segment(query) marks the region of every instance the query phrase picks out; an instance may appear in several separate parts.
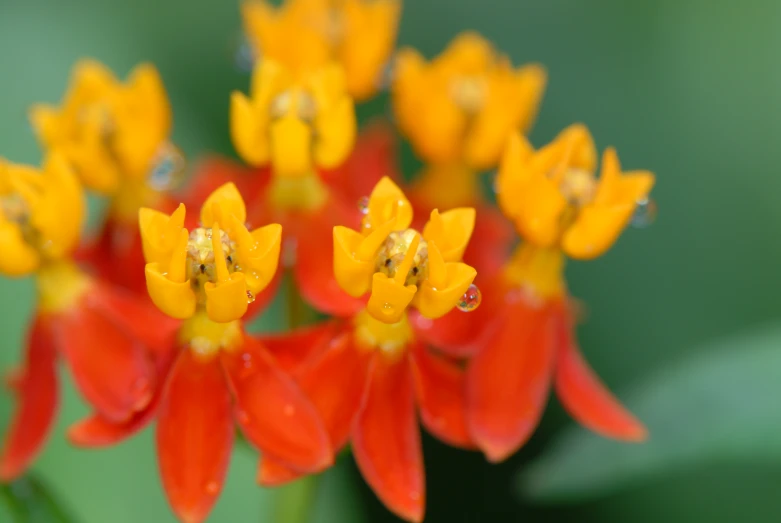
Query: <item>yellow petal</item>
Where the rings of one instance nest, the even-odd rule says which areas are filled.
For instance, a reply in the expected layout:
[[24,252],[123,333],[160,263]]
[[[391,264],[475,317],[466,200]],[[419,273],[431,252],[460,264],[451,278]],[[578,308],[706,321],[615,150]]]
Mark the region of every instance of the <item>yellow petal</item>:
[[399,322],[405,313],[407,307],[411,302],[418,288],[414,285],[405,286],[393,279],[388,277],[382,273],[374,273],[371,282],[371,295],[367,304],[367,310],[371,316],[381,322],[390,324]]
[[456,208],[440,214],[436,209],[432,211],[430,219],[423,231],[423,237],[428,241],[434,241],[440,250],[444,260],[450,262],[461,260],[473,232],[476,214],[474,208]]
[[293,114],[287,114],[270,124],[271,161],[275,173],[281,176],[299,177],[309,175],[312,168],[312,130],[308,125]]
[[37,251],[25,242],[21,232],[16,224],[7,221],[0,215],[0,250],[3,254],[0,257],[0,274],[11,277],[19,277],[27,275],[38,269],[40,262],[40,257]]
[[282,225],[276,224],[271,224],[254,230],[250,234],[253,242],[251,248],[247,249],[243,242],[236,242],[239,255],[239,265],[247,277],[247,287],[254,294],[261,292],[273,278],[278,268],[281,246]]
[[240,193],[234,183],[228,182],[213,191],[202,205],[200,219],[204,227],[210,228],[216,220],[220,222],[225,226],[226,232],[230,235],[231,230],[230,223],[231,225],[230,216],[235,217],[238,222],[242,224],[246,221],[246,209],[244,201]]
[[362,258],[357,255],[360,251],[365,238],[362,234],[343,226],[336,226],[333,231],[334,245],[334,272],[335,278],[340,287],[351,296],[359,297],[365,294],[371,287],[371,280],[375,264],[374,258]]
[[542,247],[552,246],[559,239],[560,231],[560,218],[567,205],[566,199],[562,196],[556,184],[542,174],[537,174],[529,182],[520,187],[517,197],[518,213],[515,218],[515,225],[520,235],[528,241]]
[[45,182],[40,202],[32,216],[33,225],[41,235],[41,250],[47,258],[60,259],[71,253],[78,243],[86,216],[86,202],[81,186],[76,176],[62,155],[54,152],[47,155],[42,168],[42,172]]
[[435,287],[429,279],[422,282],[416,298],[415,306],[423,316],[433,319],[441,317],[453,309],[472,283],[477,274],[475,269],[461,262],[445,263],[445,275],[444,284]]
[[158,263],[147,263],[145,270],[147,289],[154,304],[165,314],[177,319],[185,319],[190,317],[195,313],[196,305],[196,297],[189,280],[177,283],[168,279]]
[[505,148],[496,178],[497,200],[504,214],[511,219],[516,217],[519,213],[519,204],[516,196],[522,191],[524,186],[529,180],[531,173],[528,167],[529,161],[534,154],[534,149],[525,137],[516,132],[511,135]]
[[241,158],[250,165],[257,166],[268,164],[270,157],[270,146],[267,138],[264,134],[267,130],[267,118],[259,115],[248,98],[240,92],[233,92],[231,96],[230,115],[230,128],[233,145]]
[[184,225],[186,209],[181,203],[171,217],[162,212],[147,208],[140,208],[139,213],[139,225],[142,242],[142,247],[145,259],[149,263],[166,263],[169,259],[172,250]]
[[401,189],[388,177],[383,177],[375,186],[370,196],[367,212],[366,220],[370,227],[376,227],[391,220],[395,220],[393,230],[402,230],[408,228],[412,222],[413,214],[413,210],[409,202]]
[[229,279],[215,284],[211,282],[207,282],[204,286],[206,297],[206,309],[208,317],[213,321],[220,323],[226,323],[239,319],[246,313],[248,306],[247,286],[245,275],[239,272],[231,273]]
[[357,125],[354,107],[352,100],[345,96],[340,99],[333,108],[327,111],[318,112],[314,123],[317,134],[314,149],[315,162],[322,168],[331,169],[340,166],[346,159],[354,146]]

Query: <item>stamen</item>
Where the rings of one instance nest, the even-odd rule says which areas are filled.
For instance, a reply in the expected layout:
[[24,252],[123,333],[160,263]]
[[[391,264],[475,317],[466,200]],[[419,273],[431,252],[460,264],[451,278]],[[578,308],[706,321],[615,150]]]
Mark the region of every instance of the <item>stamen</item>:
[[222,248],[221,231],[219,227],[219,223],[215,221],[212,226],[212,247],[214,254],[214,263],[217,282],[225,282],[230,279],[230,275]]
[[395,220],[390,220],[379,227],[363,240],[358,248],[356,255],[359,259],[367,260],[372,258],[385,241],[389,234],[390,234],[395,223]]
[[394,276],[394,280],[400,285],[404,285],[408,274],[414,262],[421,236],[416,231],[405,255]]

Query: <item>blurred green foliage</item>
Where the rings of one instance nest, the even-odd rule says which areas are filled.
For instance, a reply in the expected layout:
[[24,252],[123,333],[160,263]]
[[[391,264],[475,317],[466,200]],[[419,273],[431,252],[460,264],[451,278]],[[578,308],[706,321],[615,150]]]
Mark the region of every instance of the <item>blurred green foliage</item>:
[[[610,386],[620,389],[696,350],[707,360],[711,345],[701,343],[768,321],[779,313],[781,242],[775,241],[781,214],[775,189],[781,185],[777,175],[776,137],[781,136],[781,71],[778,67],[780,3],[772,1],[685,0],[409,0],[405,7],[399,43],[418,47],[429,56],[439,51],[456,32],[470,28],[485,34],[517,62],[539,61],[550,69],[550,85],[532,141],[541,145],[574,120],[590,126],[600,147],[615,144],[626,168],[652,168],[659,176],[654,194],[660,209],[658,222],[648,230],[628,231],[613,250],[597,262],[571,264],[569,275],[573,293],[587,302],[589,315],[579,335],[587,358]],[[81,56],[93,56],[123,74],[139,61],[151,60],[160,68],[172,99],[175,116],[175,140],[192,160],[211,151],[233,155],[227,132],[229,91],[248,86],[248,76],[235,68],[233,59],[240,33],[237,2],[70,0],[0,0],[0,154],[15,161],[37,162],[40,156],[25,119],[25,109],[31,102],[59,100],[72,64]],[[488,466],[479,455],[452,450],[425,440],[429,496],[428,521],[551,521],[558,517],[586,522],[778,521],[781,505],[777,467],[714,462],[644,486],[636,486],[603,499],[559,509],[518,504],[511,491],[515,470],[547,446],[550,435],[571,422],[554,406],[533,441],[506,465]],[[62,439],[65,426],[86,412],[69,386],[53,439],[33,469],[84,523],[173,522],[159,485],[149,430],[120,447],[101,452],[74,451]],[[213,521],[257,521],[269,512],[270,492],[254,486],[255,455],[236,451],[225,490],[214,513]],[[0,366],[6,370],[18,361],[24,327],[33,305],[30,281],[0,281]],[[358,510],[347,483],[361,484],[349,466],[329,474],[327,501],[341,504],[320,509],[340,520]],[[362,486],[372,522],[393,520]],[[0,395],[0,430],[10,414],[10,397]],[[768,398],[743,397],[747,407]]]

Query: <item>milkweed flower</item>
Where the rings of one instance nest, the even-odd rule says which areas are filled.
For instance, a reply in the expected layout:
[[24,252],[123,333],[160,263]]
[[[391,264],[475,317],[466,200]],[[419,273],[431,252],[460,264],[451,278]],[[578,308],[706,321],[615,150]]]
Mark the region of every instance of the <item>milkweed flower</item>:
[[512,137],[504,154],[497,180],[499,204],[524,240],[499,274],[486,285],[486,301],[474,320],[483,322],[484,331],[457,318],[447,318],[427,331],[442,346],[463,355],[473,354],[467,370],[467,415],[471,436],[491,461],[501,461],[523,445],[533,432],[542,416],[551,382],[563,406],[581,424],[604,436],[638,442],[646,437],[646,428],[620,405],[583,359],[574,336],[574,321],[563,273],[566,256],[577,259],[593,259],[608,250],[629,222],[638,202],[646,198],[654,182],[654,175],[647,171],[622,172],[615,149],[609,148],[603,153],[600,177],[595,177],[597,154],[591,135],[583,125],[573,125],[565,130],[551,143],[536,151],[520,134]]
[[142,64],[134,68],[126,82],[122,82],[105,66],[93,60],[83,60],[74,67],[69,87],[59,107],[39,103],[32,107],[29,114],[33,129],[43,148],[48,151],[57,151],[64,156],[87,189],[110,198],[108,217],[95,243],[81,255],[93,265],[101,276],[119,285],[138,290],[143,293],[143,259],[137,225],[137,213],[141,206],[167,208],[172,204],[165,193],[176,185],[183,174],[184,162],[182,155],[169,140],[172,123],[171,110],[162,80],[156,68],[150,64]]
[[258,56],[282,64],[297,75],[303,76],[329,62],[335,62],[345,71],[347,91],[355,100],[365,100],[376,93],[381,84],[381,76],[394,47],[401,8],[400,0],[287,0],[281,7],[275,7],[264,0],[249,0],[244,2],[242,9],[245,30]]
[[[384,167],[371,165],[376,159],[387,158],[387,131],[375,127],[367,132],[353,153],[356,128],[353,102],[345,90],[343,71],[332,63],[299,80],[280,64],[264,59],[255,67],[250,98],[240,93],[233,93],[231,109],[231,125],[233,142],[241,157],[250,165],[270,169],[270,177],[259,186],[249,219],[254,224],[273,220],[282,223],[285,232],[283,260],[286,266],[293,268],[301,295],[318,310],[338,315],[351,315],[361,304],[343,292],[334,279],[332,267],[333,249],[330,232],[336,224],[358,224],[362,217],[355,202],[351,185],[365,188],[368,180],[377,180]],[[321,286],[312,279],[330,278],[330,286]],[[379,152],[376,158],[368,157],[365,144],[371,152]],[[359,169],[365,181],[353,173]]]
[[262,343],[244,334],[241,321],[251,301],[270,283],[277,269],[281,242],[281,227],[275,223],[249,231],[246,226],[246,206],[235,185],[229,183],[217,189],[201,206],[200,226],[189,231],[183,227],[186,210],[183,204],[170,215],[150,209],[140,209],[139,220],[145,254],[147,290],[156,306],[167,315],[183,320],[169,362],[161,364],[168,372],[167,385],[159,389],[148,410],[123,424],[111,423],[98,414],[70,428],[69,439],[80,446],[96,447],[118,442],[156,418],[157,455],[164,488],[175,513],[185,523],[204,521],[222,489],[232,448],[235,419],[249,443],[298,473],[314,473],[332,464],[333,455],[319,414],[290,377],[283,373]]
[[[443,212],[433,211],[422,233],[410,227],[413,217],[409,201],[395,184],[384,177],[372,191],[360,231],[338,226],[333,230],[334,268],[339,284],[352,296],[369,296],[365,308],[348,319],[338,320],[289,334],[264,340],[277,356],[281,364],[290,369],[325,420],[335,450],[350,442],[359,468],[373,490],[388,508],[407,521],[422,521],[425,502],[425,484],[417,410],[427,430],[449,444],[471,449],[473,444],[465,428],[463,371],[456,363],[430,350],[417,336],[407,318],[410,307],[429,319],[440,317],[456,307],[469,310],[477,306],[480,294],[472,284],[476,271],[460,261],[473,230],[474,209],[462,208]],[[298,475],[277,461],[264,456],[258,478],[264,485],[276,485],[292,480]]]
[[18,404],[0,455],[0,480],[10,480],[20,475],[33,460],[44,444],[58,407],[58,385],[55,364],[58,355],[64,359],[83,398],[105,418],[118,423],[129,418],[150,403],[157,377],[152,364],[152,352],[169,330],[170,324],[158,324],[156,332],[146,328],[148,320],[156,318],[156,312],[126,293],[91,277],[78,268],[70,258],[77,244],[84,219],[85,203],[78,180],[63,157],[51,152],[40,170],[0,159],[0,249],[3,253],[0,262],[0,273],[9,277],[35,276],[38,300],[36,313],[29,334],[23,366],[6,381],[16,393]]
[[483,198],[478,174],[496,167],[509,136],[516,131],[527,132],[536,117],[548,77],[542,66],[535,64],[514,67],[508,58],[477,33],[465,32],[455,38],[443,52],[431,61],[426,61],[415,49],[403,48],[396,57],[392,94],[393,109],[400,131],[410,142],[415,152],[426,164],[413,186],[410,195],[418,214],[426,214],[434,207],[474,206],[478,208],[477,240],[467,254],[466,260],[475,264],[484,276],[498,268],[495,261],[506,255],[512,236],[512,230],[495,210]]

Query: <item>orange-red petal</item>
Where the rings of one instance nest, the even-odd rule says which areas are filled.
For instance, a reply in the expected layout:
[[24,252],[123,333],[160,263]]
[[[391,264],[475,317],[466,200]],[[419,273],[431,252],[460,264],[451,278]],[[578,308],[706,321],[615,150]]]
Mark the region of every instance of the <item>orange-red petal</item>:
[[101,286],[96,285],[76,307],[65,312],[51,315],[51,327],[58,349],[69,366],[77,387],[86,401],[107,419],[113,422],[121,422],[130,418],[134,412],[142,410],[151,400],[155,383],[154,369],[146,348],[142,343],[134,339],[106,316],[101,308]]
[[298,328],[289,332],[279,334],[263,335],[259,339],[272,355],[279,366],[284,372],[293,375],[316,358],[327,348],[336,331],[342,328],[341,323],[336,321],[326,321],[315,325]]
[[30,331],[25,358],[24,367],[14,379],[12,385],[17,396],[18,404],[7,432],[0,457],[0,481],[5,482],[13,480],[24,472],[40,451],[48,435],[58,408],[59,396],[55,364],[56,355],[50,330],[46,318],[40,316],[35,319]]
[[236,418],[246,438],[266,455],[272,457],[298,472],[319,472],[333,463],[333,455],[325,428],[316,410],[292,379],[281,370],[261,342],[246,335],[243,347],[235,352],[221,351],[220,359],[225,370],[235,399],[235,412]]
[[173,347],[169,350],[159,351],[154,354],[157,377],[157,385],[150,403],[143,410],[136,412],[127,420],[121,423],[113,423],[96,413],[70,426],[67,432],[67,437],[70,443],[79,447],[92,448],[98,448],[114,445],[132,436],[147,426],[155,417],[165,390],[165,383],[178,354],[179,347]]
[[644,441],[647,437],[647,430],[643,424],[625,408],[615,396],[610,392],[584,359],[574,338],[572,322],[567,318],[562,318],[558,323],[559,339],[555,378],[555,390],[560,401],[567,412],[582,425],[603,436],[628,441]]
[[187,348],[182,352],[175,365],[160,405],[156,434],[156,441],[160,471],[165,492],[174,511],[184,523],[200,523],[206,519],[222,488],[228,467],[234,436],[231,397],[218,359],[200,360]]
[[411,367],[407,357],[391,358],[380,352],[376,352],[370,369],[366,394],[354,423],[352,439],[353,454],[364,478],[383,503],[393,512],[403,519],[415,522],[422,521],[425,508],[425,485],[421,441],[415,409],[414,387]]
[[471,434],[479,447],[490,461],[497,462],[504,460],[516,451],[529,439],[539,422],[548,398],[550,383],[554,368],[556,341],[550,306],[546,303],[536,304],[519,295],[514,302],[507,305],[502,314],[501,324],[488,336],[482,340],[483,346],[469,364],[467,372],[467,418]]
[[302,297],[317,310],[333,316],[347,317],[353,315],[365,306],[365,301],[348,295],[338,284],[334,275],[334,260],[333,229],[334,225],[358,226],[360,222],[358,208],[348,209],[345,203],[332,194],[321,210],[307,216],[306,223],[295,227],[291,234],[295,235],[296,250],[295,276]]
[[441,440],[453,446],[471,449],[476,448],[467,427],[466,416],[465,372],[457,363],[442,356],[433,354],[430,350],[421,344],[417,344],[412,350],[411,355],[415,371],[419,409],[422,421],[427,430]]
[[464,254],[463,261],[477,270],[478,274],[485,278],[491,277],[503,267],[509,256],[512,247],[516,239],[512,224],[495,208],[484,204],[477,208],[475,228]]

